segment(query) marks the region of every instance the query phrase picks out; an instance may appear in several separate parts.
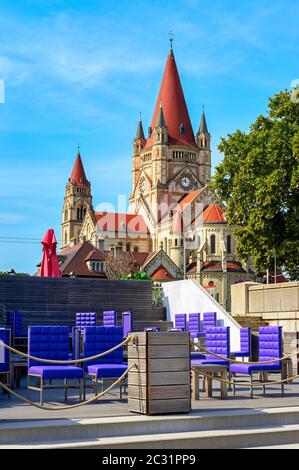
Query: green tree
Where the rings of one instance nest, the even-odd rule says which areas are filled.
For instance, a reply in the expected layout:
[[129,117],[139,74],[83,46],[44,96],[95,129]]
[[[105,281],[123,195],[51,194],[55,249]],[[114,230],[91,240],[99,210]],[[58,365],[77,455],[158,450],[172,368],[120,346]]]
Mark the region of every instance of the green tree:
[[235,226],[234,232],[237,238],[237,250],[241,259],[246,259],[250,256],[254,256],[257,269],[273,269],[274,255],[276,253],[277,265],[288,272],[291,279],[299,279],[299,104],[291,99],[291,94],[287,91],[283,91],[270,98],[267,116],[260,115],[251,126],[249,132],[243,132],[239,130],[221,139],[218,149],[225,154],[220,165],[216,167],[216,172],[212,180],[211,185],[219,199],[223,201],[226,208],[228,222]]
[[137,271],[139,272],[132,273],[128,275],[123,276],[122,279],[125,280],[152,280],[152,279],[146,272],[142,271]]

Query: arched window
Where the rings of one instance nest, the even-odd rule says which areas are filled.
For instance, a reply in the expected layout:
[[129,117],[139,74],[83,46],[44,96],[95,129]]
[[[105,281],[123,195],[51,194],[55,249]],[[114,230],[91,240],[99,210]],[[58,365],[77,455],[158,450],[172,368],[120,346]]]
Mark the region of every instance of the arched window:
[[139,250],[137,246],[134,247],[134,252],[138,252]]
[[213,233],[210,238],[211,252],[211,254],[215,254],[216,252],[216,237]]
[[179,240],[175,239],[175,244],[176,248],[178,245],[178,241]]
[[232,244],[231,235],[227,235],[227,253],[230,254],[231,254],[232,250]]
[[67,245],[68,238],[67,233],[66,231],[65,233],[65,245]]
[[131,251],[131,247],[129,242],[127,243],[126,244],[126,251],[129,252]]

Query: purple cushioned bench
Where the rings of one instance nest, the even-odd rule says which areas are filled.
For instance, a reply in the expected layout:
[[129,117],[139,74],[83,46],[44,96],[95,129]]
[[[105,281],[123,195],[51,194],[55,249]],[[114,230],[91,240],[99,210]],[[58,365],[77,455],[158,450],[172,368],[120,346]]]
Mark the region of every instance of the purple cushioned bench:
[[216,312],[207,312],[203,313],[203,332],[206,333],[207,328],[212,327],[216,327],[217,325],[217,317]]
[[[275,327],[259,327],[259,341],[258,345],[259,351],[259,362],[267,362],[282,357],[282,327],[279,326]],[[253,383],[253,373],[261,373],[263,382],[265,382],[266,378],[265,373],[278,372],[282,373],[282,364],[281,360],[276,362],[265,364],[246,364],[246,362],[239,364],[230,364],[230,373],[233,374],[233,388],[235,394],[235,387],[238,382],[235,378],[236,374],[249,375],[250,377],[250,382]],[[282,382],[281,387],[282,395],[284,392],[284,385]],[[253,397],[253,386],[251,386],[251,397]],[[263,386],[263,391],[265,395],[265,386]]]
[[[43,405],[43,394],[45,389],[50,388],[61,388],[56,385],[46,385],[44,380],[60,379],[64,380],[65,401],[67,398],[67,392],[68,388],[79,388],[79,398],[82,399],[83,391],[83,380],[84,376],[83,369],[74,365],[60,364],[51,364],[30,359],[28,361],[28,394],[30,390],[40,391],[40,404]],[[28,354],[40,358],[54,360],[69,360],[69,328],[64,326],[30,326],[28,330]],[[40,379],[40,386],[31,386],[30,381],[31,377]],[[68,379],[79,379],[78,385],[69,385],[67,382]]]
[[117,322],[116,311],[112,310],[114,311],[104,311],[103,314],[103,326],[109,327],[112,326],[116,326]]
[[75,326],[81,330],[87,326],[96,326],[96,313],[92,312],[85,312],[83,313],[76,313],[76,324]]
[[175,323],[174,327],[177,329],[179,329],[184,332],[185,331],[187,331],[187,315],[185,314],[175,314]]
[[127,311],[122,313],[123,334],[123,337],[126,338],[130,332],[131,333],[133,330],[133,316],[131,311]]
[[190,313],[189,315],[188,328],[190,335],[191,339],[193,339],[198,338],[200,331],[200,313]]
[[251,328],[247,327],[240,329],[240,350],[238,351],[233,351],[231,352],[231,356],[237,358],[237,357],[246,358],[250,358],[251,356]]
[[[225,357],[229,357],[230,353],[230,327],[215,327],[217,326],[207,328],[206,333],[206,348],[209,352],[217,354]],[[191,365],[208,364],[216,364],[229,366],[229,361],[222,359],[218,358],[212,354],[208,353],[205,355],[205,359],[191,359]]]
[[[92,380],[91,386],[95,391],[95,396],[98,392],[98,386],[101,385],[103,390],[104,379],[116,379],[120,377],[128,367],[127,363],[123,362],[123,346],[104,356],[85,363],[85,370]],[[122,326],[99,326],[95,327],[87,327],[84,329],[83,344],[83,357],[90,357],[110,349],[119,344],[123,341],[123,330]],[[120,399],[122,396],[122,388],[120,384]]]

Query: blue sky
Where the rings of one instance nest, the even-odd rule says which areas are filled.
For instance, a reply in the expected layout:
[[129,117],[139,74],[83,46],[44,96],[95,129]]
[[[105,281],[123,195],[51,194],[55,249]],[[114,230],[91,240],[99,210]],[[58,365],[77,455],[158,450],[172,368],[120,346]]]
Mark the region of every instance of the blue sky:
[[[65,184],[70,174],[79,142],[87,175],[91,182],[95,206],[104,201],[116,204],[118,194],[129,194],[131,187],[131,149],[140,110],[145,130],[149,126],[169,47],[168,32],[174,30],[174,50],[193,126],[196,132],[204,103],[213,144],[213,165],[221,160],[216,148],[220,138],[240,127],[245,131],[258,114],[265,112],[268,98],[276,92],[289,87],[292,80],[298,78],[299,4],[293,1],[263,0],[222,1],[180,0],[173,1],[104,0],[75,1],[69,0],[0,0],[0,79],[5,81],[6,101],[0,107],[0,201],[0,270],[14,269],[33,273],[41,251],[39,241],[48,227],[53,227],[60,239],[60,223]],[[27,243],[12,243],[12,237],[27,238]]]

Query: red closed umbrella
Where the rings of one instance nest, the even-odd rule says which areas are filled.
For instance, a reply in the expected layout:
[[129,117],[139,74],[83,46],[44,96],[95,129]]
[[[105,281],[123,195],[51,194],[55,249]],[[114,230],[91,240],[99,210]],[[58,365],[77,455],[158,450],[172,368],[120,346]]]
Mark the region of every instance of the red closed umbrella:
[[44,237],[41,242],[43,246],[43,257],[42,261],[39,275],[43,277],[61,277],[62,275],[58,265],[58,259],[56,251],[57,243],[56,237],[53,229],[49,229],[46,233]]

